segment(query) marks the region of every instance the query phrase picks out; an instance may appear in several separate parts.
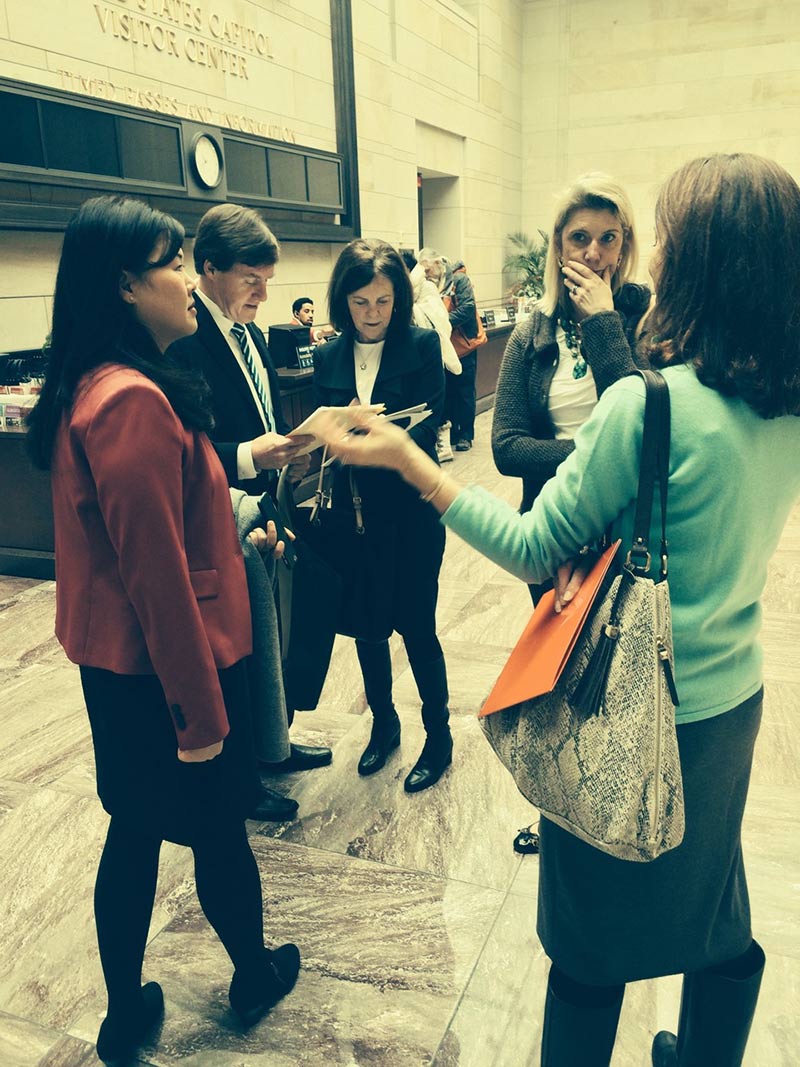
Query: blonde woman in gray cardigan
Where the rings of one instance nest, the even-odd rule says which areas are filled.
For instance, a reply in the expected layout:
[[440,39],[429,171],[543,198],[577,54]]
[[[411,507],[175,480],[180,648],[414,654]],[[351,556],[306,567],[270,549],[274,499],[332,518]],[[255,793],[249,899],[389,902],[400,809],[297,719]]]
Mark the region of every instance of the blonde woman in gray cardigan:
[[[635,368],[636,335],[652,297],[648,287],[631,283],[639,258],[632,209],[625,191],[609,176],[593,172],[577,179],[559,197],[549,243],[545,272],[545,291],[529,319],[517,326],[508,341],[497,384],[492,432],[492,447],[496,466],[503,475],[521,477],[523,489],[520,511],[529,511],[540,490],[574,448],[575,432],[588,418],[605,389]],[[534,604],[550,583],[530,586]]]

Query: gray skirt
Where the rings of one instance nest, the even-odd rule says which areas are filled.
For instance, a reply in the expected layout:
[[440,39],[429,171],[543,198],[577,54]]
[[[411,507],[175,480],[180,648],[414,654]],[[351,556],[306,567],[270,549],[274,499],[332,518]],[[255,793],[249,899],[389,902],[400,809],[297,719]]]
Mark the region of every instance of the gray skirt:
[[600,986],[695,971],[723,962],[744,952],[751,942],[750,907],[741,846],[740,832],[755,743],[761,720],[763,689],[731,711],[677,728],[685,797],[686,831],[682,845],[647,864],[615,859],[586,844],[543,817],[540,822],[540,871],[537,930],[546,953],[559,969],[578,982]]

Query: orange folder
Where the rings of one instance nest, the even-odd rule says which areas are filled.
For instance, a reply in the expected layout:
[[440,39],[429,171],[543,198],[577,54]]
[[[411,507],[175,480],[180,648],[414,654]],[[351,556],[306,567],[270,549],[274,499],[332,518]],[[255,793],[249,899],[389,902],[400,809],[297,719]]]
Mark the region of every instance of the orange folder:
[[478,716],[483,717],[546,693],[553,690],[568,660],[621,541],[617,540],[600,556],[573,599],[558,614],[553,609],[554,591],[549,591],[543,595]]

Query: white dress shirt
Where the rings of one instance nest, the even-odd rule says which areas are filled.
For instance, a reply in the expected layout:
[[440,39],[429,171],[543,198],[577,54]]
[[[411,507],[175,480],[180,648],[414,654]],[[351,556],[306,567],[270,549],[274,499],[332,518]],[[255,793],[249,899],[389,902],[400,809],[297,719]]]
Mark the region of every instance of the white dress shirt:
[[[230,348],[236,359],[242,374],[254,399],[255,404],[264,425],[265,433],[269,430],[260,399],[237,341],[231,332],[234,322],[227,317],[213,300],[198,288],[194,295],[202,300]],[[255,478],[259,472],[254,463],[252,453],[252,441],[240,443],[237,452],[237,477],[242,480]],[[268,376],[255,347],[255,342],[251,342],[255,365],[273,411],[274,405]]]

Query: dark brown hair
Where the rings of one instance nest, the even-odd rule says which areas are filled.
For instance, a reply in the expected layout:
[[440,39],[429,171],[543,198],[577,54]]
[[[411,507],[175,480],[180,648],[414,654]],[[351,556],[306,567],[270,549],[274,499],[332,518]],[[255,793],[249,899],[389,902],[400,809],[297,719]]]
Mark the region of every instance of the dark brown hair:
[[656,232],[659,244],[653,265],[658,301],[648,325],[653,334],[654,361],[693,363],[700,381],[724,395],[741,397],[763,418],[800,413],[800,265],[797,258],[800,245],[800,189],[788,172],[771,160],[749,154],[717,155],[697,159],[679,168],[662,187],[656,206]]
[[280,252],[278,241],[256,210],[231,204],[219,204],[205,213],[199,223],[195,239],[193,255],[195,268],[198,274],[203,274],[205,261],[210,261],[219,271],[229,271],[236,262],[252,267],[271,266],[277,262]]
[[347,301],[350,294],[370,284],[379,273],[392,284],[394,296],[393,314],[389,328],[390,333],[408,329],[412,323],[413,291],[408,272],[398,252],[388,243],[378,240],[357,239],[348,244],[341,253],[333,270],[328,291],[329,319],[337,330],[353,333],[353,325]]

